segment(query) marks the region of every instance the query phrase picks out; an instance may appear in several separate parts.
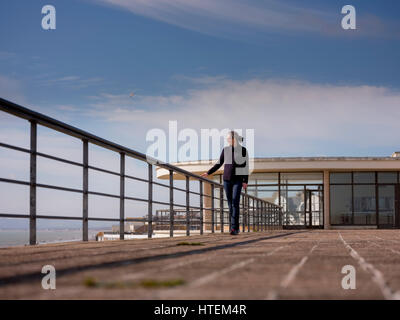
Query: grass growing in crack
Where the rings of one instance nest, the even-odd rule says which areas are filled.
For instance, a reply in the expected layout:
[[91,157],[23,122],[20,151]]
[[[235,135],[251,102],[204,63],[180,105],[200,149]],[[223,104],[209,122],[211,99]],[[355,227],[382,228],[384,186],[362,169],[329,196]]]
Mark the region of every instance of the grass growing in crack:
[[87,277],[83,282],[83,284],[87,287],[94,287],[98,286],[98,282],[95,278],[91,277]]
[[185,281],[181,279],[165,280],[160,280],[162,281],[149,279],[147,280],[142,280],[140,283],[141,286],[147,288],[152,288],[169,287],[173,287],[177,286],[182,285],[186,282]]
[[176,244],[178,245],[176,246],[203,246],[204,244],[205,243],[197,242],[180,242]]
[[181,279],[162,280],[158,280],[148,279],[140,281],[139,283],[135,282],[110,281],[109,282],[99,281],[92,277],[88,277],[83,281],[83,285],[90,288],[94,288],[117,289],[122,289],[142,287],[147,288],[167,288],[182,285],[186,282]]

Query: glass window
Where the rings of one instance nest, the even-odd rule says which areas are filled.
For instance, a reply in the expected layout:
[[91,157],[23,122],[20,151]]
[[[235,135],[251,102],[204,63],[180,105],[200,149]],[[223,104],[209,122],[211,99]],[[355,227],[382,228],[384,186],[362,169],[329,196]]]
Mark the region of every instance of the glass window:
[[278,173],[255,173],[250,175],[249,184],[278,184]]
[[354,183],[375,183],[375,172],[354,172],[353,175]]
[[378,183],[397,183],[397,172],[378,172]]
[[349,172],[337,172],[335,173],[331,173],[330,176],[330,183],[338,183],[347,184],[351,184],[351,173]]
[[331,185],[330,188],[330,195],[331,217],[330,217],[332,225],[337,224],[352,224],[352,189],[351,185]]
[[304,190],[288,189],[290,190],[281,191],[281,203],[283,210],[283,220],[286,225],[305,225],[304,204]]
[[376,224],[376,204],[375,185],[354,185],[354,224],[367,225]]
[[279,204],[278,191],[279,190],[267,189],[259,189],[258,192],[258,197],[264,200],[268,201],[277,205]]
[[323,182],[323,173],[308,173],[297,172],[293,173],[281,173],[281,184],[314,184],[314,183],[318,184],[322,184]]
[[395,208],[395,186],[386,185],[384,186],[379,186],[378,192],[379,198],[379,205],[378,203],[379,211],[379,224],[382,225],[394,226]]

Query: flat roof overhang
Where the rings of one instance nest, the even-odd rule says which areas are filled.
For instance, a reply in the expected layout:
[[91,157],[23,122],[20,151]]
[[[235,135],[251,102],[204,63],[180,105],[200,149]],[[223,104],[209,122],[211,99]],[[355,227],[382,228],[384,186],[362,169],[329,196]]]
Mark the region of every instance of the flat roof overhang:
[[[253,159],[254,168],[251,173],[264,172],[320,172],[325,170],[332,171],[400,171],[400,157],[288,157],[284,158],[257,158]],[[177,162],[172,164],[182,169],[199,175],[209,170],[217,160],[198,160],[200,161]],[[162,179],[168,179],[169,175],[169,171],[163,168],[157,167],[156,172],[157,178]],[[185,178],[182,175],[174,174],[174,179],[180,180]],[[222,174],[223,167],[215,173],[216,174]]]

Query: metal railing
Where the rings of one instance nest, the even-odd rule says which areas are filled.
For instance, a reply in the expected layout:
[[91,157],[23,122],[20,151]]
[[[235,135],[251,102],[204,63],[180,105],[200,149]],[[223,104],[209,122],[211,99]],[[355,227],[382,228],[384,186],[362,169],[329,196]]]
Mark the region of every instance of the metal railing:
[[[29,219],[29,241],[30,245],[37,244],[37,219],[47,219],[78,220],[82,221],[82,241],[89,241],[88,221],[112,221],[119,222],[120,240],[124,239],[125,230],[124,225],[126,221],[135,221],[134,218],[125,219],[125,201],[138,201],[147,203],[147,234],[150,239],[153,234],[153,222],[156,226],[160,219],[153,219],[153,204],[166,206],[169,218],[168,223],[170,237],[174,236],[175,225],[185,225],[186,235],[190,235],[193,225],[197,225],[200,235],[207,231],[213,233],[218,230],[224,232],[225,226],[229,226],[229,213],[224,198],[223,185],[214,181],[204,178],[173,165],[163,162],[131,149],[104,139],[54,119],[11,102],[0,98],[0,110],[26,120],[30,122],[30,149],[24,148],[0,142],[0,147],[25,153],[30,155],[30,168],[29,181],[25,181],[0,177],[0,182],[29,186],[30,199],[29,204],[29,213],[19,214],[8,212],[0,212],[0,218],[24,218]],[[280,206],[250,195],[246,191],[241,194],[241,204],[240,223],[243,232],[271,230],[282,227],[282,211]],[[53,189],[82,194],[82,216],[75,216],[41,215],[37,213],[37,188]],[[46,127],[81,140],[82,144],[83,157],[82,162],[74,161],[37,151],[37,131],[38,125]],[[37,183],[37,157],[42,157],[65,164],[82,168],[82,189],[70,188],[53,185]],[[119,172],[109,170],[89,165],[89,144],[93,144],[120,154],[120,168]],[[89,217],[89,195],[108,197],[119,199],[119,218]],[[89,191],[89,169],[119,177],[120,181],[119,195],[93,191]],[[126,174],[125,169],[125,157],[131,157],[146,163],[148,167],[148,179]],[[148,184],[148,199],[129,196],[125,193],[125,179],[137,180]],[[154,181],[153,172],[153,165],[169,170],[169,185]],[[154,185],[169,189],[169,202],[153,200]],[[185,192],[186,201],[184,205],[176,203],[174,199],[174,190]],[[185,188],[174,187],[174,174],[185,177],[186,183]],[[199,193],[190,189],[190,179],[199,182]],[[190,194],[198,195],[199,205],[195,206],[190,203]],[[176,208],[183,208],[185,214],[175,221],[175,214],[183,211]],[[204,192],[204,185],[211,186],[209,194]],[[144,221],[139,217],[136,221]]]

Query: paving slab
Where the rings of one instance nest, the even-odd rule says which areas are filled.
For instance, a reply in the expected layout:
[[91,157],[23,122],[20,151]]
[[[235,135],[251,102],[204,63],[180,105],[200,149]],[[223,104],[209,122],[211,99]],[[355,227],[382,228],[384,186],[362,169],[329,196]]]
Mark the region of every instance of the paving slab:
[[[218,233],[185,237],[96,242],[79,242],[5,248],[0,249],[0,299],[400,299],[400,230],[276,230],[261,232],[241,233],[236,236]],[[56,290],[44,290],[41,285],[43,275],[41,271],[44,265],[53,265],[56,270]],[[353,266],[356,274],[356,289],[343,289],[342,284],[344,266]]]

